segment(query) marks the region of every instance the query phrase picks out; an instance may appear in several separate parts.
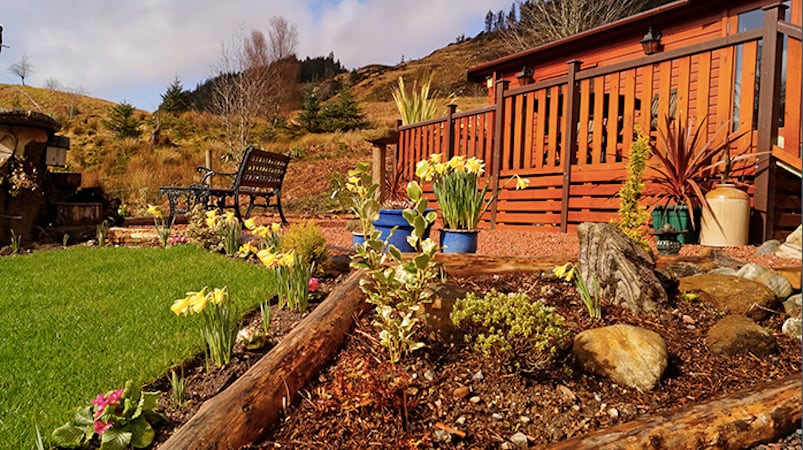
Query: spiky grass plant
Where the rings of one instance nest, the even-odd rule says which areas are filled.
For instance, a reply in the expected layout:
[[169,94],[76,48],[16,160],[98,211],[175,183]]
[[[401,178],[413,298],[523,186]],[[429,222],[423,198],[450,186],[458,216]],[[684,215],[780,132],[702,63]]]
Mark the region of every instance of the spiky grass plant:
[[447,105],[455,103],[458,97],[452,92],[445,97],[441,98],[430,97],[431,93],[432,73],[422,79],[419,86],[419,80],[414,80],[412,88],[409,92],[405,85],[403,77],[399,77],[397,86],[393,88],[392,95],[394,101],[401,116],[403,125],[424,121],[437,117]]

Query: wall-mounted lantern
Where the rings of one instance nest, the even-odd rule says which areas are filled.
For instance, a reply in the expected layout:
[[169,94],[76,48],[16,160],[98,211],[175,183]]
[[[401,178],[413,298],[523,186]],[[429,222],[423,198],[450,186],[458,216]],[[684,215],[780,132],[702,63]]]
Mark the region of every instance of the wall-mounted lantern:
[[647,32],[644,36],[640,42],[643,50],[646,55],[651,55],[662,51],[662,45],[660,41],[662,37],[661,31],[649,27]]
[[519,81],[520,85],[524,85],[528,84],[533,81],[534,69],[531,67],[523,66],[521,71],[516,74],[516,77]]

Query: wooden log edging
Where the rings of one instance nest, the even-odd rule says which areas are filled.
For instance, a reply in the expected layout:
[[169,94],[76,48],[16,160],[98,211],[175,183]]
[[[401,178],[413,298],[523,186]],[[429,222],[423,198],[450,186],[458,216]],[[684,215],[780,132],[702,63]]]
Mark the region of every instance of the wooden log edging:
[[365,272],[361,270],[350,273],[349,277],[332,291],[329,296],[283,338],[280,343],[223,392],[205,402],[196,414],[167,440],[159,449],[235,449],[258,440],[279,418],[283,408],[290,404],[296,395],[336,352],[340,348],[353,324],[354,317],[366,308],[365,296],[359,287],[360,280],[365,277]]
[[790,434],[801,425],[801,372],[780,380],[745,389],[718,399],[670,413],[657,414],[593,432],[582,437],[549,445],[548,450],[583,450],[598,449],[602,450],[681,449],[713,448],[722,449],[746,449],[761,443],[773,441]]

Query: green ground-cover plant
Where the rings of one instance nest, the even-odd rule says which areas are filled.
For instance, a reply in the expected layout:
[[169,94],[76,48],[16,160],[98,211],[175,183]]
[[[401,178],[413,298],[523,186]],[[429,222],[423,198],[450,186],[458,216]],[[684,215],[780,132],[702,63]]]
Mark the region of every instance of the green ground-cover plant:
[[450,315],[452,322],[465,333],[466,341],[473,345],[474,349],[488,356],[497,355],[503,364],[514,370],[532,371],[545,368],[552,364],[555,358],[566,345],[569,332],[563,325],[563,317],[539,300],[531,300],[525,293],[501,293],[493,290],[483,295],[469,293],[465,298],[457,300]]
[[194,325],[200,323],[198,316],[179,321],[169,309],[170,302],[197,286],[226,284],[242,310],[255,308],[276,290],[262,268],[240,261],[203,251],[193,246],[173,246],[166,249],[146,248],[93,248],[76,246],[52,252],[36,252],[24,257],[0,258],[0,313],[4,319],[0,323],[0,379],[3,383],[0,398],[0,449],[32,448],[36,439],[32,424],[36,422],[45,435],[71,417],[70,411],[98,393],[123,384],[128,379],[144,384],[166,373],[168,369],[202,353],[202,342]]

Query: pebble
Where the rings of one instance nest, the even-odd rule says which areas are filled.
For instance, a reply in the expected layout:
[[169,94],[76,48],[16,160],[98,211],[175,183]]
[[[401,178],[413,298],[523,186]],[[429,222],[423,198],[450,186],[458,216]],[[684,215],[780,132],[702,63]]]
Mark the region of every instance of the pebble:
[[453,390],[453,396],[456,398],[462,399],[466,397],[470,394],[470,390],[467,386],[462,386],[457,388]]
[[532,420],[527,416],[520,416],[519,421],[525,424],[529,423]]
[[440,429],[436,429],[433,434],[433,440],[436,442],[447,442],[451,440],[451,434],[448,432],[444,430]]
[[428,370],[424,372],[423,376],[426,380],[431,382],[434,381],[435,375],[434,377],[434,373],[430,370]]
[[696,320],[690,316],[685,314],[682,317],[682,322],[685,324],[693,325],[696,324]]
[[469,402],[476,404],[480,402],[480,400],[481,400],[479,396],[474,396],[469,399]]
[[472,380],[477,381],[482,381],[484,378],[482,371],[479,371],[472,376]]
[[517,432],[508,439],[518,448],[524,449],[528,448],[528,440],[525,434],[521,432]]
[[556,389],[564,400],[569,403],[574,403],[577,399],[576,395],[571,389],[564,385],[558,384],[556,387]]
[[597,402],[601,402],[602,401],[602,397],[597,393],[594,394],[594,398]]
[[467,419],[466,418],[465,416],[461,416],[454,422],[458,425],[463,425],[465,424]]
[[610,408],[607,410],[607,414],[608,414],[610,418],[615,420],[619,418],[619,411],[615,408]]
[[493,419],[498,420],[502,420],[503,418],[503,416],[501,414],[497,413],[493,413],[492,416]]

